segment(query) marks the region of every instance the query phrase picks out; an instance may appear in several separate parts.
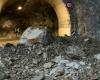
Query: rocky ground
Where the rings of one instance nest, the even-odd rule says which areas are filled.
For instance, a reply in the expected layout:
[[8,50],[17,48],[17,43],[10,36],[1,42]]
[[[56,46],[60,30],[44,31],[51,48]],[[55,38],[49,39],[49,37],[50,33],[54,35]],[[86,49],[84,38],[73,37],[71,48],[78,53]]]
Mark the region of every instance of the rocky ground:
[[100,42],[98,41],[93,40],[89,38],[81,39],[76,39],[75,37],[63,38],[59,37],[53,42],[45,45],[38,43],[36,43],[30,46],[26,46],[22,44],[15,45],[15,46],[11,44],[7,44],[4,46],[0,47],[0,80],[100,80]]

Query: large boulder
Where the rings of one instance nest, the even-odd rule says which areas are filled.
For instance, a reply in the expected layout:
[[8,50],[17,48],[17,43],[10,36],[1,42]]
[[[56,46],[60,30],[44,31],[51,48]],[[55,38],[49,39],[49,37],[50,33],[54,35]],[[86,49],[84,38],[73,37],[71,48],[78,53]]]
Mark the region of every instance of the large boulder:
[[32,45],[30,44],[38,43],[47,44],[53,41],[54,40],[53,36],[49,30],[48,31],[47,27],[42,28],[38,27],[28,27],[23,33],[20,39],[20,42],[19,43],[27,45]]

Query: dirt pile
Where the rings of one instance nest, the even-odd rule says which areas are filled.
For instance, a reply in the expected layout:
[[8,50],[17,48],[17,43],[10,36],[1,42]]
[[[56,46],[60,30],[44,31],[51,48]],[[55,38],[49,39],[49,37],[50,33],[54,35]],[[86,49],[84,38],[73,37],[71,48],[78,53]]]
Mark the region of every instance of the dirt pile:
[[[30,46],[22,45],[24,44],[19,44],[15,46],[11,44],[7,44],[3,47],[0,47],[0,80],[100,80],[100,62],[99,57],[95,57],[100,54],[100,48],[99,43],[97,44],[97,42],[93,41],[92,40],[93,44],[90,44],[89,41],[83,43],[77,44],[78,43],[82,41],[78,39],[75,43],[69,42],[67,45],[67,41],[65,44],[64,42],[65,38],[59,38],[59,40],[54,42],[47,45],[39,44],[41,43],[36,43]],[[93,46],[95,46],[95,48],[93,50],[89,48],[93,48]],[[98,45],[98,46],[93,45],[96,44]],[[95,54],[96,52],[97,54],[97,55]]]

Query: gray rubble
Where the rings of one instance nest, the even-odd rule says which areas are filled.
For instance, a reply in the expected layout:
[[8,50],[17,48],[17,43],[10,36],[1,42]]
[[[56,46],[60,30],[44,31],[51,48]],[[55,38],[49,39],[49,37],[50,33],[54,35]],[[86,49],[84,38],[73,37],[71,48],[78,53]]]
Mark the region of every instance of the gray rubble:
[[53,41],[53,36],[47,28],[48,27],[40,28],[43,26],[38,27],[40,26],[36,27],[31,27],[33,26],[29,27],[23,32],[23,33],[20,39],[19,43],[23,44],[30,45],[34,43],[42,43],[47,44]]
[[95,58],[99,60],[100,60],[100,53],[99,53],[95,55],[94,54],[94,58]]
[[[15,45],[15,46],[11,44],[7,44],[4,46],[0,48],[0,80],[100,80],[100,60],[98,60],[93,56],[97,55],[95,54],[97,51],[97,54],[100,53],[98,49],[100,48],[100,46],[95,46],[93,41],[93,44],[89,43],[89,41],[87,45],[84,43],[76,44],[72,43],[68,44],[63,43],[61,39],[61,41],[55,41],[47,45],[43,45],[42,43],[37,43],[30,46],[28,46],[24,44],[19,44]],[[94,46],[96,47],[94,49],[90,49]],[[89,52],[87,50],[93,50]],[[95,43],[96,45],[97,43],[97,42]]]

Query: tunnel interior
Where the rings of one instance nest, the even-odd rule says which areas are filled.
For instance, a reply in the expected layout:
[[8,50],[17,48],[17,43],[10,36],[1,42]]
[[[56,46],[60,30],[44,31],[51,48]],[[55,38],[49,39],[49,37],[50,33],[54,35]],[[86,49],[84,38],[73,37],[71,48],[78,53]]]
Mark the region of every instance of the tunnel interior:
[[57,34],[58,26],[58,21],[57,16],[54,10],[50,4],[44,1],[39,1],[37,0],[32,3],[29,2],[28,4],[25,0],[17,1],[18,0],[14,1],[11,4],[9,1],[4,5],[0,15],[0,38],[3,38],[12,39],[12,37],[15,38],[19,38],[25,29],[30,26],[39,26],[43,27],[47,26],[52,32],[53,34]]
[[35,27],[39,26],[37,27],[46,27],[44,26],[48,27],[51,32],[55,35],[59,36],[63,36],[68,35],[66,36],[71,36],[71,32],[72,28],[70,13],[67,6],[66,7],[66,3],[62,0],[42,0],[44,1],[36,0],[19,0],[21,1],[15,0],[0,0],[1,4],[0,2],[0,40],[1,44],[4,43],[4,44],[7,43],[12,43],[16,44],[19,41],[22,34],[26,29],[27,28],[31,26]]

